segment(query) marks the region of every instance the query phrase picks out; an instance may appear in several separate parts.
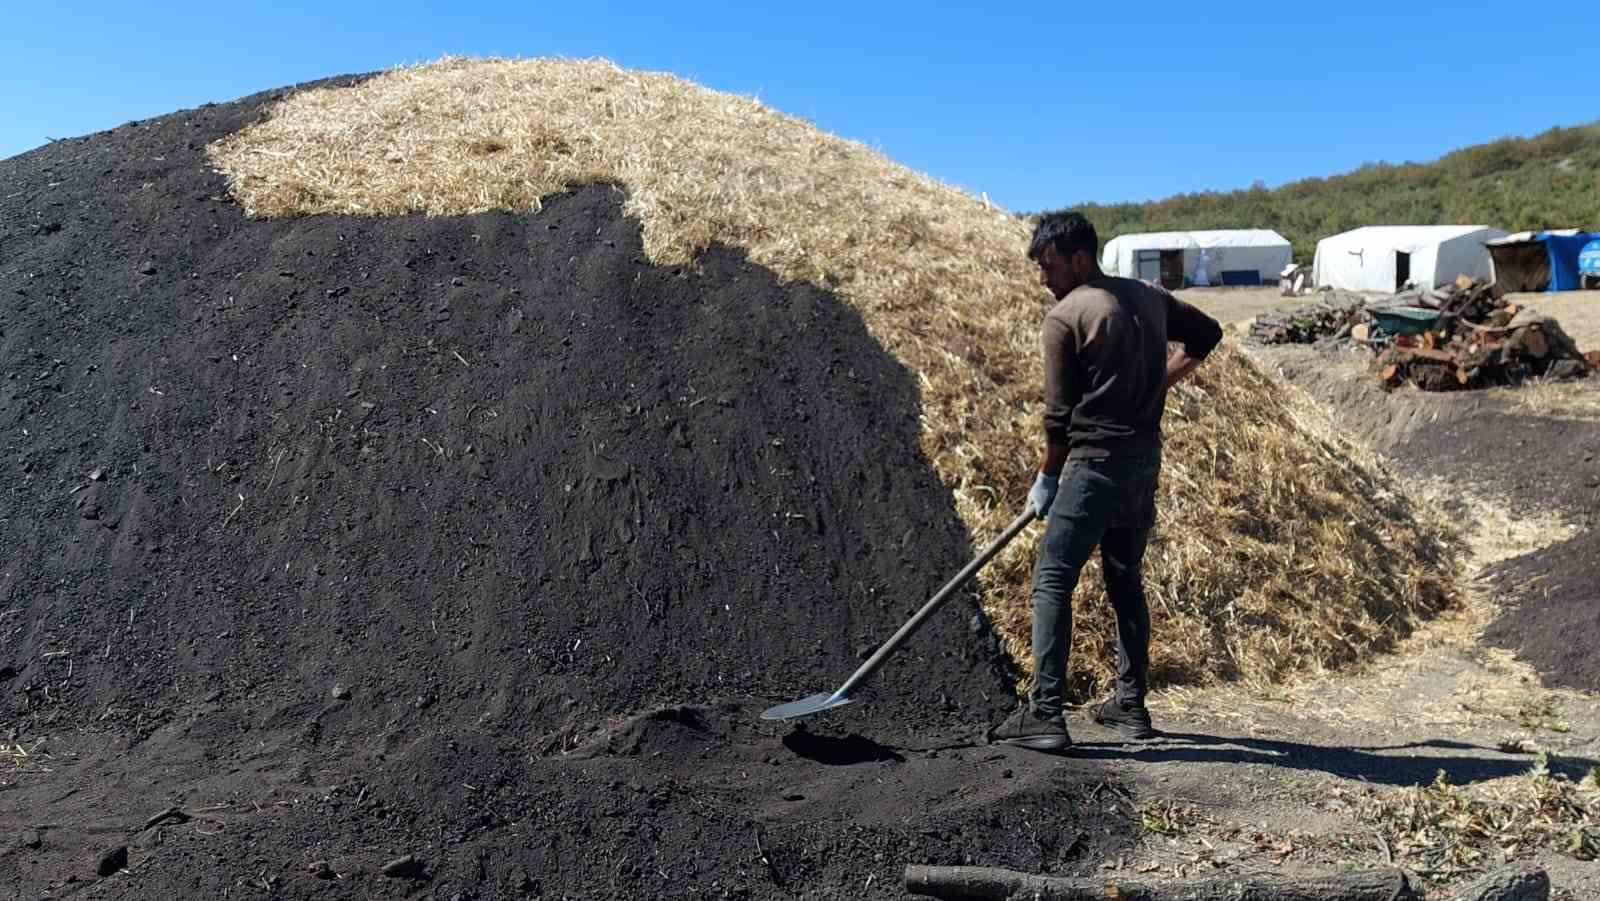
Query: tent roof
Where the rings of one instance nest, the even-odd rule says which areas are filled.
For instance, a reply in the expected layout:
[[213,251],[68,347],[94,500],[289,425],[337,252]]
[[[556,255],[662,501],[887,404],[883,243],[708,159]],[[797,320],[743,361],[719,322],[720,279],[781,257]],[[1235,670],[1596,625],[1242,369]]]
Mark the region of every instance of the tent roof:
[[1483,225],[1440,225],[1428,226],[1407,225],[1403,226],[1365,226],[1321,239],[1324,241],[1357,242],[1403,246],[1438,243],[1485,231],[1499,231]]
[[1172,249],[1234,247],[1266,247],[1289,246],[1289,241],[1271,229],[1227,229],[1122,234],[1107,242],[1108,247],[1113,243],[1132,249]]
[[1585,229],[1571,228],[1569,229],[1533,231],[1524,231],[1488,241],[1488,245],[1497,246],[1537,241],[1542,240],[1548,236],[1559,237],[1577,237],[1587,233]]

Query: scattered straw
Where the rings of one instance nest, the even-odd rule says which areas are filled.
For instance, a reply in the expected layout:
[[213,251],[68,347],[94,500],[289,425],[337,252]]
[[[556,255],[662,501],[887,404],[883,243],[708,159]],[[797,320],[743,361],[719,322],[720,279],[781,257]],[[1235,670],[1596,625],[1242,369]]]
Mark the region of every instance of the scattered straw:
[[1493,393],[1512,401],[1518,410],[1528,415],[1547,418],[1600,419],[1600,376],[1581,379],[1561,380],[1537,380],[1512,388],[1496,389]]
[[43,740],[35,741],[30,747],[15,741],[0,742],[0,789],[13,786],[24,777],[46,775],[51,772],[50,756],[42,750]]
[[[668,75],[628,71],[604,61],[447,59],[381,74],[351,87],[301,91],[273,107],[264,122],[212,145],[211,155],[247,212],[255,216],[464,214],[496,209],[537,211],[544,196],[582,183],[615,182],[627,187],[626,211],[642,220],[646,253],[658,264],[684,264],[715,242],[735,246],[783,278],[830,288],[856,308],[875,337],[921,378],[922,451],[954,494],[957,510],[979,542],[995,534],[1021,505],[1041,447],[1039,325],[1048,301],[1023,253],[1028,226],[982,201],[746,98],[714,92]],[[1159,528],[1146,565],[1155,620],[1154,671],[1162,681],[1260,680],[1349,661],[1385,645],[1446,603],[1454,569],[1439,530],[1421,521],[1387,472],[1353,456],[1342,442],[1302,429],[1286,391],[1226,346],[1172,400]],[[984,603],[1014,656],[1028,663],[1030,541],[1010,547],[984,575]],[[1080,591],[1074,667],[1080,692],[1106,671],[1112,631],[1097,572],[1088,572]]]

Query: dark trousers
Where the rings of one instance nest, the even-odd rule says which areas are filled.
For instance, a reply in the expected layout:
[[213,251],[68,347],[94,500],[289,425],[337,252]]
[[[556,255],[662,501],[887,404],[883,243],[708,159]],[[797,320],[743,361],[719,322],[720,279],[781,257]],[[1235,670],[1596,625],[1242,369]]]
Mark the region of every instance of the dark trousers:
[[1039,716],[1057,716],[1061,713],[1067,661],[1071,645],[1072,619],[1071,598],[1082,568],[1096,546],[1100,547],[1107,594],[1116,616],[1118,680],[1115,697],[1124,704],[1143,704],[1146,692],[1150,622],[1142,578],[1142,561],[1154,516],[1154,497],[1160,466],[1159,454],[1124,458],[1070,461],[1052,504],[1034,572],[1032,638],[1035,672],[1031,703]]

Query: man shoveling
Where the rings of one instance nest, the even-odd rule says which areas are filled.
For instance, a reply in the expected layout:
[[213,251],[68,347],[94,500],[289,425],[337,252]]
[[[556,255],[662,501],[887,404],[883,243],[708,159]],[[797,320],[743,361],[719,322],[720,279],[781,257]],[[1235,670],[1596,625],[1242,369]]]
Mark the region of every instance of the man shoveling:
[[[1217,321],[1161,288],[1143,281],[1106,276],[1097,265],[1098,239],[1091,222],[1075,212],[1043,216],[1035,229],[1027,254],[1039,267],[1041,284],[1058,300],[1043,323],[1046,451],[1041,469],[1029,494],[1030,510],[1047,523],[1034,572],[1032,641],[1035,671],[1031,700],[989,733],[991,740],[1039,750],[1061,750],[1072,744],[1063,717],[1063,688],[1071,636],[1071,597],[1081,569],[1096,546],[1100,547],[1107,594],[1116,614],[1118,679],[1114,695],[1095,707],[1092,719],[1136,740],[1155,735],[1145,703],[1150,625],[1140,566],[1155,515],[1155,497],[1161,454],[1160,422],[1167,392],[1212,351],[1223,335]],[[1169,356],[1168,341],[1183,346]]]

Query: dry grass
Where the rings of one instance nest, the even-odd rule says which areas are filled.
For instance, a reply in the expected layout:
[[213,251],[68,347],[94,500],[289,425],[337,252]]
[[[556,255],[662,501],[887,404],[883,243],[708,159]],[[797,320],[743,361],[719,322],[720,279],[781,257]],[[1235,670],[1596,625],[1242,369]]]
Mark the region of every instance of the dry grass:
[[[210,148],[238,200],[255,216],[461,214],[497,209],[537,211],[542,197],[578,184],[613,181],[627,187],[627,212],[642,220],[646,252],[658,264],[682,264],[715,242],[735,246],[781,277],[831,289],[857,309],[878,341],[921,378],[922,451],[953,493],[959,513],[980,542],[995,534],[1021,505],[1041,447],[1039,322],[1047,301],[1024,254],[1027,226],[982,201],[746,98],[713,92],[668,75],[627,71],[603,61],[449,59],[388,72],[351,87],[303,91],[274,106],[265,121]],[[1263,680],[1358,659],[1449,602],[1456,567],[1441,531],[1418,515],[1390,475],[1335,439],[1301,427],[1290,395],[1226,345],[1172,400],[1159,528],[1146,566],[1156,624],[1155,675],[1164,681]],[[1018,542],[984,573],[984,603],[1016,658],[1028,663],[1030,542]],[[1108,613],[1096,573],[1087,573],[1079,593],[1075,670],[1080,690],[1110,661]]]
[[[1551,711],[1556,698],[1568,695],[1543,688],[1537,671],[1509,651],[1479,644],[1480,634],[1503,612],[1483,583],[1471,580],[1462,585],[1456,605],[1412,631],[1388,653],[1321,676],[1270,685],[1176,686],[1154,695],[1150,703],[1158,714],[1184,714],[1201,709],[1209,719],[1224,719],[1247,733],[1283,731],[1286,715],[1323,725],[1333,725],[1357,734],[1382,733],[1426,723],[1432,735],[1496,732],[1513,723],[1524,729],[1558,730],[1563,720]],[[1459,526],[1459,547],[1471,572],[1479,572],[1487,565],[1560,542],[1574,534],[1577,528],[1554,513],[1512,514],[1504,501],[1481,497],[1453,481],[1412,478],[1405,482],[1412,496],[1450,511]],[[1321,406],[1311,411],[1311,419],[1331,426],[1332,415]]]
[[1495,389],[1495,393],[1510,399],[1520,411],[1528,415],[1549,418],[1594,419],[1600,418],[1600,378],[1591,378],[1555,381],[1536,380],[1514,388]]

